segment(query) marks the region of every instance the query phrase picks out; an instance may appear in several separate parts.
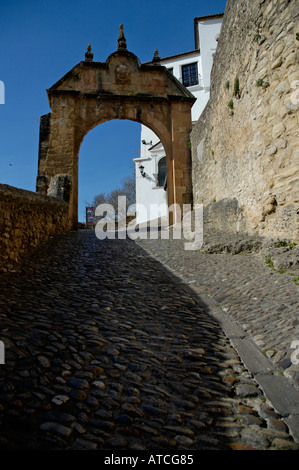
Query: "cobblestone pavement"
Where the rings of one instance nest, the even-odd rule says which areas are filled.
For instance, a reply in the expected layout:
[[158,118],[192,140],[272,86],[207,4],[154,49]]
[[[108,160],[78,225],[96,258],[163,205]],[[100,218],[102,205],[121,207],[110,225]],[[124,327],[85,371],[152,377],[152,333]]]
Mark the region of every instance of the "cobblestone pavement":
[[[273,337],[268,345],[266,304],[279,315],[296,306],[291,285],[282,282],[284,310],[277,305],[275,294],[281,284],[275,283],[275,274],[271,284],[261,282],[266,272],[254,271],[252,276],[244,264],[247,258],[242,258],[238,268],[233,264],[225,269],[221,257],[208,258],[186,252],[183,259],[181,247],[173,241],[141,241],[137,244],[129,240],[98,240],[92,231],[71,232],[38,251],[14,272],[1,274],[0,311],[1,328],[0,339],[5,343],[5,364],[0,365],[0,449],[138,450],[161,451],[195,450],[299,449],[282,416],[274,410],[252,373],[246,368],[232,344],[197,293],[164,268],[160,262],[167,264],[212,295],[253,333],[270,350],[282,350],[282,341],[288,346],[290,338],[277,340],[284,329],[295,327],[290,314],[284,325],[282,318],[273,321]],[[259,297],[268,289],[269,300],[263,300]],[[146,250],[155,251],[156,260]],[[240,291],[234,279],[239,277]]]
[[[227,253],[208,253],[197,250],[185,250],[185,239],[173,240],[163,240],[140,240],[136,242],[162,263],[192,286],[199,293],[204,293],[213,298],[225,313],[234,320],[251,336],[255,343],[264,353],[292,382],[295,388],[299,389],[299,366],[290,360],[294,350],[291,346],[294,341],[299,341],[299,285],[294,282],[294,277],[288,273],[282,273],[269,267],[259,253],[250,253],[244,250],[234,256]],[[294,273],[299,275],[298,268]]]

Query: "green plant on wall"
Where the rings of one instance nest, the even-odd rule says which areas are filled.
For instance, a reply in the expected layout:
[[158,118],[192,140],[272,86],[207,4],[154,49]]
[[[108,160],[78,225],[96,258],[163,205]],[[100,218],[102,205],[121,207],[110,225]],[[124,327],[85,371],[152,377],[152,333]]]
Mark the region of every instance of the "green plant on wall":
[[240,89],[239,78],[236,78],[234,83],[234,87],[233,96],[237,98],[240,98]]
[[274,264],[270,256],[267,256],[265,259],[267,265],[272,269],[274,268]]
[[261,34],[258,33],[254,35],[253,41],[257,43],[258,45],[262,45],[266,40],[266,37],[261,35]]
[[[228,106],[230,110],[230,115],[233,116],[234,114],[234,102],[233,98],[240,98],[240,85],[239,78],[237,77],[234,82],[233,92],[232,96],[234,97],[228,102]],[[230,87],[230,83],[228,80],[226,83],[226,88],[229,89]]]
[[260,79],[257,80],[256,85],[257,87],[261,87],[265,89],[270,86],[269,82],[265,82],[264,80],[260,78]]
[[254,40],[256,42],[258,42],[261,38],[261,36],[258,32],[254,37],[253,41]]

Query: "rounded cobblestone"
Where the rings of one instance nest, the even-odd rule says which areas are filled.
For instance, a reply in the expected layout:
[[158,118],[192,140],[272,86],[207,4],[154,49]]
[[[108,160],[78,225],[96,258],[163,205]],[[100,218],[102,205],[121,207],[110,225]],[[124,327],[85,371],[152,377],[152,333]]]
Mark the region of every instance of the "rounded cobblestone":
[[[193,291],[182,287],[171,273],[166,275],[159,262],[146,252],[144,245],[127,240],[97,240],[93,231],[71,232],[45,246],[12,272],[1,274],[1,339],[6,347],[5,364],[0,366],[0,418],[1,432],[0,449],[77,449],[176,450],[265,449],[298,448],[281,417],[266,402],[264,395],[223,332]],[[158,240],[156,250],[162,261],[169,255],[177,269],[174,244],[169,252]],[[200,266],[193,261],[198,278],[207,285],[207,261]],[[192,281],[194,274],[182,258],[179,271],[186,268]],[[227,299],[223,289],[216,294]],[[252,325],[245,314],[243,321]],[[210,273],[214,269],[209,262]],[[234,297],[236,305],[240,298]],[[228,309],[234,306],[227,302]]]

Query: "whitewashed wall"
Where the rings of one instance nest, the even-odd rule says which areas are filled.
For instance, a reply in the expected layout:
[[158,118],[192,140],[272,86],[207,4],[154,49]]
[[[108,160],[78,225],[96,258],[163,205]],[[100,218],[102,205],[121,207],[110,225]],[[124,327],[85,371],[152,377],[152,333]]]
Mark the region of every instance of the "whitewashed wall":
[[[193,86],[189,86],[188,90],[195,96],[196,100],[191,110],[193,123],[197,121],[209,100],[210,94],[210,75],[213,62],[213,58],[217,45],[217,39],[221,30],[222,19],[206,20],[198,21],[198,29],[200,49],[192,52],[169,58],[161,59],[161,64],[169,69],[173,68],[173,75],[182,83],[182,66],[197,62],[199,83]],[[166,215],[167,211],[163,211],[159,213],[153,211],[151,205],[160,205],[167,204],[167,194],[162,187],[157,187],[157,167],[159,159],[166,155],[162,146],[149,150],[158,143],[160,139],[155,133],[148,128],[142,125],[141,130],[140,158],[134,159],[136,167],[136,222],[140,224]],[[142,176],[139,169],[140,165],[144,166],[145,177]]]
[[213,56],[216,50],[217,46],[217,40],[219,36],[221,28],[222,23],[222,19],[214,19],[208,20],[206,19],[202,21],[199,21],[197,25],[198,27],[199,47],[201,54],[203,84],[204,88],[209,90],[210,86],[210,76],[213,63]]

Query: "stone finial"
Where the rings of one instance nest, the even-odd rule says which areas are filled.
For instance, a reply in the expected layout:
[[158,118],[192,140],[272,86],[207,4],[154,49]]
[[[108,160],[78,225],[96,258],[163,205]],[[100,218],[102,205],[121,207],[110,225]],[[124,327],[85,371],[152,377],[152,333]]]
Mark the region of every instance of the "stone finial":
[[85,54],[85,61],[89,61],[89,62],[93,61],[93,53],[91,51],[91,46],[89,43],[87,47],[87,52]]
[[155,63],[159,64],[161,59],[158,52],[157,47],[155,50],[154,56],[152,60],[153,63]]
[[126,41],[124,33],[124,29],[123,24],[120,24],[119,29],[118,46],[118,50],[126,50],[127,48]]

